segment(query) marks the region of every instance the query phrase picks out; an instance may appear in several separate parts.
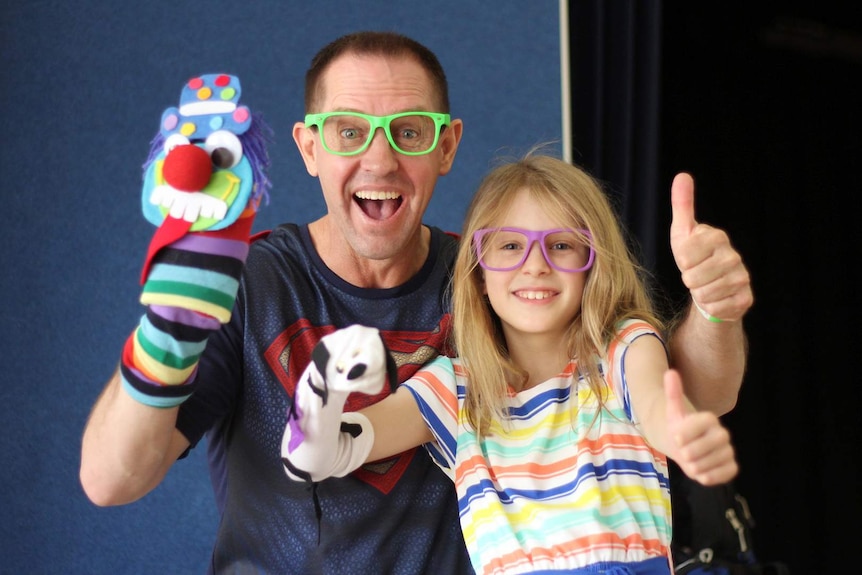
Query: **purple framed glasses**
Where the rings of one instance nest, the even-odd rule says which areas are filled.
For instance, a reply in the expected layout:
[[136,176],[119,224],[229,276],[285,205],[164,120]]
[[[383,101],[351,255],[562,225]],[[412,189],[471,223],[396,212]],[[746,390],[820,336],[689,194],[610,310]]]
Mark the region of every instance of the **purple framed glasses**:
[[581,272],[591,268],[595,258],[595,251],[592,245],[592,236],[589,230],[583,229],[560,228],[535,231],[512,227],[478,229],[473,235],[473,242],[479,264],[483,269],[493,271],[510,271],[520,267],[526,260],[534,243],[538,243],[545,260],[552,268],[562,272]]

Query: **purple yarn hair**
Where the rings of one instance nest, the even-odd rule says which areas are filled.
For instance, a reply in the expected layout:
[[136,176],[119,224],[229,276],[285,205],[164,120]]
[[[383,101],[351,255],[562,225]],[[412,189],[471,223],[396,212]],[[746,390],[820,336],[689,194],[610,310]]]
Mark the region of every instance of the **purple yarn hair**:
[[[252,168],[254,183],[251,199],[257,200],[263,197],[268,205],[269,202],[269,194],[272,184],[268,177],[267,172],[270,166],[270,160],[267,149],[268,144],[272,142],[273,131],[265,122],[261,114],[253,113],[251,123],[247,131],[238,137],[243,147],[243,155],[248,158]],[[149,167],[162,152],[165,140],[159,131],[151,141],[147,158],[142,167],[145,174]]]

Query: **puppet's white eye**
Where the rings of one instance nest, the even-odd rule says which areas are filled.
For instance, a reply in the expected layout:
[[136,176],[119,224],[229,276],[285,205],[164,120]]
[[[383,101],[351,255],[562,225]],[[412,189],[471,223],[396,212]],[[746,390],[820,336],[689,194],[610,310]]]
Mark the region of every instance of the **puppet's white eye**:
[[238,137],[229,131],[221,130],[211,133],[207,138],[203,148],[208,152],[215,167],[223,169],[228,169],[233,167],[241,160],[243,153],[243,149]]
[[190,144],[190,140],[185,136],[179,133],[175,133],[170,136],[165,140],[163,148],[166,154],[170,152],[174,148],[181,145],[186,145]]

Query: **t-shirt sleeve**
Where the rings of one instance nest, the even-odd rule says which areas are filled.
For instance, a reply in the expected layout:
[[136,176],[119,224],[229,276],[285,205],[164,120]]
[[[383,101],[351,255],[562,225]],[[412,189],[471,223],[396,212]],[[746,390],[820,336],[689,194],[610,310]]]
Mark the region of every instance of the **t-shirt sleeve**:
[[196,391],[179,408],[176,427],[188,440],[193,448],[211,427],[231,410],[239,393],[239,386],[242,379],[242,354],[241,349],[242,323],[240,306],[236,306],[230,322],[223,325],[209,336],[206,347],[199,361],[196,376],[198,383]]
[[641,320],[627,320],[621,324],[616,336],[608,349],[609,383],[622,402],[627,417],[634,423],[638,423],[637,416],[633,413],[625,369],[625,357],[630,345],[637,339],[643,336],[650,336],[658,338],[667,352],[666,345],[658,331],[650,324]]
[[435,462],[453,481],[457,443],[458,415],[458,400],[456,379],[452,359],[439,355],[435,360],[426,365],[411,378],[402,384],[411,392],[418,405],[424,420],[436,440],[424,446]]

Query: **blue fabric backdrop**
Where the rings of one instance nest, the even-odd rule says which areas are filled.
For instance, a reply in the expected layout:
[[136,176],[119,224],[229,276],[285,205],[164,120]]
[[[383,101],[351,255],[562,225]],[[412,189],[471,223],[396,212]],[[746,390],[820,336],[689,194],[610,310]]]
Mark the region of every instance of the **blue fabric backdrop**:
[[3,1],[0,14],[0,123],[6,141],[0,156],[0,382],[0,442],[3,460],[0,478],[0,572],[14,574],[203,573],[217,521],[202,448],[172,470],[165,482],[143,500],[122,508],[99,509],[88,502],[78,482],[80,439],[89,409],[118,361],[121,345],[143,311],[138,303],[140,266],[152,229],[140,214],[141,167],[164,108],[177,104],[182,83],[195,74],[226,71],[242,78],[244,102],[263,114],[274,130],[271,204],[259,215],[255,229],[269,228],[283,221],[308,221],[324,211],[318,184],[305,171],[291,137],[291,127],[302,115],[302,77],[315,50],[343,33],[366,28],[398,30],[420,40],[438,54],[450,79],[452,112],[465,120],[465,133],[453,173],[441,180],[426,221],[450,229],[458,229],[468,197],[497,154],[520,154],[535,143],[561,140],[560,27],[557,1],[459,0],[424,1],[196,2],[185,0],[122,3],[104,0],[75,1]]

